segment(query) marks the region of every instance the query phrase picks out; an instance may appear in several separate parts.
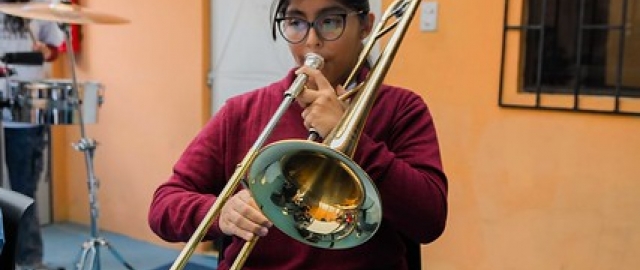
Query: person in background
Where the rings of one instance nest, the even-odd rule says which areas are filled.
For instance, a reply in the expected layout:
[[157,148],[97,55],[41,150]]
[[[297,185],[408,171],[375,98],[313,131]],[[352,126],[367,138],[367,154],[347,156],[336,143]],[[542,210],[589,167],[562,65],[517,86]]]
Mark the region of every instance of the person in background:
[[[3,119],[5,146],[5,157],[9,181],[11,189],[30,197],[34,198],[43,168],[43,150],[45,146],[46,126],[38,124],[15,122],[8,110],[4,110]],[[41,52],[45,61],[54,61],[58,55],[58,48],[64,40],[64,34],[58,25],[53,22],[37,20],[32,20],[0,13],[0,54],[23,52]],[[37,215],[38,211],[34,210],[27,212],[23,219],[16,252],[17,269],[49,269],[43,262],[43,244],[39,220]],[[45,65],[22,65],[16,64],[11,66],[16,70],[14,75],[0,79],[5,81],[0,84],[0,88],[3,92],[5,97],[11,96],[11,89],[9,89],[9,80],[22,81],[36,81],[45,78]],[[28,2],[17,0],[0,0],[0,2]]]
[[[289,139],[306,139],[313,127],[321,137],[326,137],[342,117],[348,105],[337,98],[346,91],[342,85],[354,66],[363,47],[363,41],[371,32],[374,20],[367,0],[276,0],[273,11],[274,39],[276,28],[289,44],[289,48],[297,64],[283,79],[260,89],[229,99],[193,140],[173,167],[173,174],[157,188],[152,199],[148,219],[151,229],[164,240],[172,242],[186,242],[191,237],[235,169],[283,100],[283,94],[291,85],[297,74],[305,73],[309,76],[305,89],[283,115],[266,143]],[[245,262],[244,269],[271,269],[275,270],[298,269],[408,269],[406,238],[415,245],[429,243],[437,239],[444,231],[447,214],[447,179],[443,170],[434,122],[426,104],[419,95],[402,88],[382,84],[352,159],[370,175],[380,194],[383,217],[378,231],[366,242],[353,248],[337,250],[315,248],[289,237],[273,225],[259,209],[249,190],[240,188],[221,209],[220,214],[206,233],[205,240],[212,240],[231,235],[232,240],[218,266],[220,270],[228,269],[237,256],[244,242],[255,236],[261,237]],[[324,64],[318,71],[303,65],[306,53],[316,53],[324,58]],[[362,79],[369,70],[365,68],[359,71]]]

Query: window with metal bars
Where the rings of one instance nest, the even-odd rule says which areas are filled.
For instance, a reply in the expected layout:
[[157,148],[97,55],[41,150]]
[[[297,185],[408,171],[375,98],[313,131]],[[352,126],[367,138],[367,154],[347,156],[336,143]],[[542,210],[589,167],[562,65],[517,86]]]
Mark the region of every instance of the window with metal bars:
[[506,107],[516,107],[567,110],[640,115],[640,0],[507,0],[505,10],[503,56],[500,86],[500,105]]

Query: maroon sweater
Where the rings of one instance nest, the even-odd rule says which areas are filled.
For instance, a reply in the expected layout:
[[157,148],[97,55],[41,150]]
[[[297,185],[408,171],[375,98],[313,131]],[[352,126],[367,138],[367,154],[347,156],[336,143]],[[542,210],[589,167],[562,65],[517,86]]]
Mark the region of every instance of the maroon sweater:
[[[442,169],[439,147],[432,118],[425,103],[418,95],[404,89],[382,86],[371,112],[353,158],[369,175],[379,190],[383,214],[383,220],[376,234],[368,241],[354,248],[339,250],[322,249],[303,244],[272,227],[266,237],[260,238],[245,265],[245,269],[368,269],[406,269],[405,248],[401,235],[415,242],[428,243],[439,237],[444,230],[447,213],[447,181]],[[151,229],[164,240],[174,242],[187,241],[195,231],[223,187],[282,101],[284,92],[292,82],[295,76],[291,71],[286,78],[269,86],[230,99],[208,123],[187,148],[176,164],[168,181],[160,185],[154,195],[148,218]],[[308,133],[301,118],[302,109],[295,101],[283,116],[266,143],[286,139],[307,139]],[[232,243],[225,251],[225,259],[220,264],[219,269],[228,269],[245,242],[235,236]],[[210,240],[223,235],[215,221],[204,239]]]

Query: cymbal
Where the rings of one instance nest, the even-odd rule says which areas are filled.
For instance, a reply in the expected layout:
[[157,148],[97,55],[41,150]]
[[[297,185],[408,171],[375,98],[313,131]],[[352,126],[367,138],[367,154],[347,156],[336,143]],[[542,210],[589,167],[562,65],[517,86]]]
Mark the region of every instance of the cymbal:
[[20,17],[65,23],[74,24],[124,24],[129,23],[129,20],[116,16],[93,11],[75,4],[71,4],[61,3],[54,1],[54,3],[4,3],[0,4],[0,12]]

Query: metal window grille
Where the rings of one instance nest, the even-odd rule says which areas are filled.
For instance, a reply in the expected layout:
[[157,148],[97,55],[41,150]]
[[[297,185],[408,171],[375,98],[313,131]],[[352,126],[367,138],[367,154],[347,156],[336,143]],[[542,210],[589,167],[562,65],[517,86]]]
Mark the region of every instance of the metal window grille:
[[499,105],[503,107],[543,109],[618,114],[640,115],[640,45],[640,5],[639,0],[508,0],[505,3],[502,57],[499,96]]

